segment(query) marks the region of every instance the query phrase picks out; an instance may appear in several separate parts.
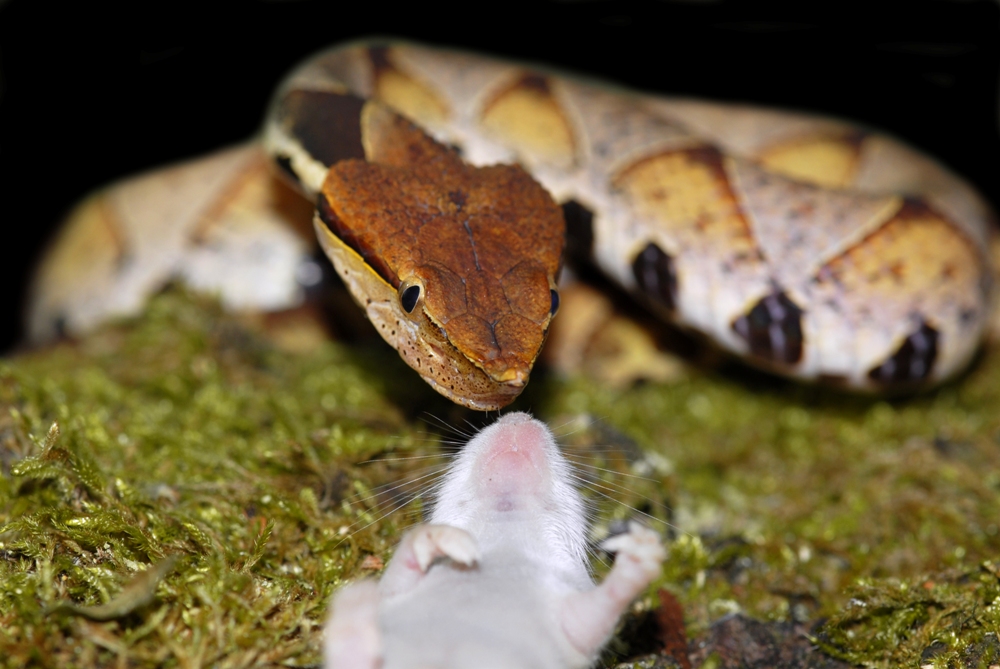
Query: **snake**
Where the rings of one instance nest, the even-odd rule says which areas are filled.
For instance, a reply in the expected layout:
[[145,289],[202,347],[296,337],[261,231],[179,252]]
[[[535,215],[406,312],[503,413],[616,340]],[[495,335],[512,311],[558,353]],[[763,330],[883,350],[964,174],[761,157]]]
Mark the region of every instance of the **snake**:
[[[482,411],[511,403],[525,387],[557,311],[566,246],[664,320],[701,335],[750,364],[784,376],[860,390],[888,393],[934,386],[966,368],[987,330],[995,287],[990,256],[994,214],[974,188],[933,159],[883,133],[838,119],[788,111],[646,94],[532,65],[412,43],[370,40],[335,46],[297,66],[276,89],[259,139],[212,156],[115,185],[80,204],[38,268],[29,302],[28,332],[35,341],[84,331],[111,315],[133,312],[170,277],[218,294],[233,309],[284,310],[300,302],[311,233],[290,219],[312,221],[315,238],[375,329],[428,384],[454,402]],[[260,177],[274,167],[303,197],[300,201]],[[81,254],[91,269],[80,271]]]

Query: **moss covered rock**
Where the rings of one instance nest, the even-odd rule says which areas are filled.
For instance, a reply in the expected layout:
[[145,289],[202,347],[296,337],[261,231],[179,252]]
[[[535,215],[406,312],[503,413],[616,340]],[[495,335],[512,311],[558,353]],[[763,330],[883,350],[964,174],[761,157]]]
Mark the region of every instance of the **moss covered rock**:
[[[307,354],[288,354],[211,304],[174,291],[155,299],[142,319],[107,328],[83,341],[0,361],[0,663],[15,666],[301,666],[319,663],[319,637],[328,596],[345,579],[378,574],[402,529],[420,513],[422,481],[443,466],[439,454],[462,433],[467,415],[436,396],[387,349],[327,344]],[[987,666],[999,656],[1000,602],[1000,358],[986,354],[965,378],[934,393],[890,402],[841,395],[749,374],[694,373],[671,385],[647,385],[624,391],[600,388],[584,380],[537,379],[516,406],[551,422],[580,468],[598,514],[595,538],[629,515],[645,513],[671,538],[670,556],[661,580],[635,611],[634,621],[657,610],[656,588],[667,588],[682,604],[688,637],[704,640],[726,615],[801,628],[831,657],[869,666]],[[640,635],[624,635],[606,661],[611,664],[658,649],[656,626]],[[708,654],[705,662],[726,667],[726,655]]]

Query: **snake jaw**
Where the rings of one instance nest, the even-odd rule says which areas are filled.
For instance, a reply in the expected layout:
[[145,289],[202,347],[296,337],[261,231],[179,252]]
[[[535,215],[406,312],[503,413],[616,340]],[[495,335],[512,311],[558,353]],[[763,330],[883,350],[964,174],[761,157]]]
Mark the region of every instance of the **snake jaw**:
[[493,377],[496,382],[505,384],[513,388],[522,388],[527,384],[530,373],[530,370],[523,368],[512,368],[507,369],[503,372]]

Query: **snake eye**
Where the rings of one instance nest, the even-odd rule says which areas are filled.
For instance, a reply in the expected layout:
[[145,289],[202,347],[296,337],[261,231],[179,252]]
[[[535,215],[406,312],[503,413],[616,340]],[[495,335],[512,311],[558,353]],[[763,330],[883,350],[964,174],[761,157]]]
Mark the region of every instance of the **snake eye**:
[[550,315],[553,316],[557,313],[560,305],[560,300],[558,292],[553,289],[550,292],[551,300],[551,304]]
[[418,283],[402,283],[399,289],[399,295],[400,305],[407,314],[412,314],[422,296],[422,286]]

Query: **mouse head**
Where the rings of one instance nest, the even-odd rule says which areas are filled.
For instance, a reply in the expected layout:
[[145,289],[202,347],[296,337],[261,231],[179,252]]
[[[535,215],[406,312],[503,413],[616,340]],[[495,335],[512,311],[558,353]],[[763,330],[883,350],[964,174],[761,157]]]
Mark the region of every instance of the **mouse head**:
[[582,560],[585,552],[586,523],[583,499],[574,486],[571,466],[560,452],[552,434],[545,424],[523,412],[507,414],[481,432],[467,444],[449,469],[438,492],[431,521],[461,527],[483,542],[487,542],[495,535],[510,538],[520,535],[533,541],[544,542],[546,551],[568,551]]

